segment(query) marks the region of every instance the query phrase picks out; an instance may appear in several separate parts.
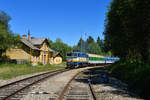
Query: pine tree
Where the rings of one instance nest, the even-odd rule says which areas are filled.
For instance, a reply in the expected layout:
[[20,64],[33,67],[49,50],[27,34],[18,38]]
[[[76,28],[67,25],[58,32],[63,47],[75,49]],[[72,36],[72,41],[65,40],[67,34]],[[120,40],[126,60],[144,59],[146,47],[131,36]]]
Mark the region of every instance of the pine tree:
[[105,39],[105,46],[108,50],[106,51],[112,51],[112,52],[115,56],[119,56],[122,59],[136,59],[134,60],[139,61],[143,60],[147,64],[150,59],[150,27],[149,29],[150,23],[150,1],[148,0],[113,0],[107,14],[107,18],[105,22],[105,33],[104,31]]
[[102,41],[98,35],[97,41],[97,45],[98,43],[99,47],[102,47]]

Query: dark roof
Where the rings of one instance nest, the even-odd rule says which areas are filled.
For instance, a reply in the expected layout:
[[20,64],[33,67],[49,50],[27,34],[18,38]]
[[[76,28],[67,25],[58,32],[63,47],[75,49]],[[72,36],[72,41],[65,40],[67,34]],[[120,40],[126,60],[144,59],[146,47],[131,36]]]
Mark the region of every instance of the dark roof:
[[[35,50],[41,50],[34,45],[40,45],[46,40],[48,42],[46,38],[33,38],[35,39],[31,39],[30,41],[26,39],[21,39],[21,42],[25,44],[27,46]],[[59,53],[54,51],[53,49],[49,48],[48,47],[48,51],[53,52],[53,57],[57,56]]]
[[59,52],[55,52],[54,50],[53,55],[53,57],[57,57],[55,56],[60,55],[62,58],[62,56]]
[[55,52],[53,49],[49,48],[47,49],[51,52]]
[[35,39],[31,39],[31,43],[34,45],[40,45],[47,39],[45,38],[33,38]]
[[32,43],[25,39],[21,39],[22,44],[23,43],[27,46],[35,50],[41,50],[39,48],[35,47]]

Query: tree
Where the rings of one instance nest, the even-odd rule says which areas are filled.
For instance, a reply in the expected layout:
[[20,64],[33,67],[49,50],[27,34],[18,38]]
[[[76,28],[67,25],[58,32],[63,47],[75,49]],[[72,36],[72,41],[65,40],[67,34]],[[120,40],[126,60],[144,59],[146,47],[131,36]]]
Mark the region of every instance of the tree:
[[[77,45],[73,47],[73,50],[76,51],[81,51],[87,53],[99,54],[103,55],[104,54],[101,49],[101,47],[97,44],[99,43],[96,43],[92,36],[89,36],[85,42],[81,37]],[[82,47],[82,51],[81,49]]]
[[150,1],[148,0],[141,0],[143,1],[138,0],[134,0],[135,9],[134,10],[135,14],[135,18],[133,20],[134,24],[135,23],[134,25],[136,29],[134,29],[134,31],[137,35],[134,37],[139,40],[137,42],[138,44],[139,52],[140,52],[142,59],[145,63],[149,63],[150,57],[150,14],[149,16],[150,10]]
[[102,47],[103,45],[102,41],[98,35],[97,41],[97,45],[98,43],[99,47]]
[[58,43],[62,43],[62,40],[59,38],[57,38],[56,41]]
[[122,59],[135,59],[137,62],[143,60],[145,63],[149,61],[150,51],[150,27],[149,29],[150,23],[150,16],[147,14],[145,13],[149,13],[150,6],[149,5],[150,1],[148,0],[142,0],[144,1],[138,0],[113,0],[110,7],[109,7],[106,20],[105,23],[105,33],[104,31],[105,39],[105,46],[107,49],[107,51],[112,51],[112,52],[115,56],[119,56]]
[[11,17],[6,14],[8,13],[3,12],[5,11],[0,10],[0,24],[3,25],[3,28],[8,31],[9,31],[9,24],[8,24],[11,19]]
[[72,51],[72,47],[71,47],[64,43],[62,41],[59,37],[58,39],[57,37],[56,42],[52,43],[51,48],[55,50],[56,51],[61,53],[63,57],[63,60],[66,60],[66,53],[67,53]]
[[50,38],[48,38],[48,41],[51,47],[52,43],[53,45],[53,41],[51,40],[50,39]]
[[6,51],[8,49],[16,45],[18,45],[19,39],[20,37],[18,35],[14,35],[12,31],[10,31],[8,22],[11,20],[11,17],[7,15],[4,11],[0,11],[0,60],[2,57],[2,53]]
[[85,52],[85,42],[81,37],[79,41],[80,42],[78,42],[76,50],[79,51]]
[[88,51],[88,53],[98,54],[102,54],[101,50],[98,44],[93,42],[94,43],[91,43],[89,44],[87,49]]
[[86,41],[86,43],[91,44],[89,43],[94,43],[95,42],[92,36],[89,36]]

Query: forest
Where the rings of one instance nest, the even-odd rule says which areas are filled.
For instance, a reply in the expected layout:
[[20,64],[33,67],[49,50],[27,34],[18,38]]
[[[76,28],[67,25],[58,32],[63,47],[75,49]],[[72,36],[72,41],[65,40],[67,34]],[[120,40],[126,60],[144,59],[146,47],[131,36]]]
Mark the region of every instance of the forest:
[[113,64],[108,68],[109,70],[110,75],[111,75],[121,80],[129,85],[130,89],[135,91],[141,96],[149,100],[150,98],[149,93],[150,85],[150,0],[113,0],[108,8],[107,15],[105,22],[105,26],[104,37],[105,35],[104,45],[105,51],[111,51],[112,55],[120,57],[120,61]]

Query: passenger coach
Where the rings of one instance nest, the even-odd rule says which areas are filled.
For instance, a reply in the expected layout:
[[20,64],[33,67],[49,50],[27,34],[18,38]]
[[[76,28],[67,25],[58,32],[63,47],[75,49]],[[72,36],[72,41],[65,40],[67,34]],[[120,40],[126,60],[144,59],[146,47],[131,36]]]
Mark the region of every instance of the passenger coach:
[[114,62],[119,60],[119,58],[117,57],[108,57],[95,54],[88,54],[81,52],[69,52],[71,53],[67,53],[66,59],[67,57],[67,62],[66,63],[68,68],[72,67],[72,68],[76,67],[74,68],[78,67],[82,67],[90,65],[96,65],[103,64],[114,63]]

